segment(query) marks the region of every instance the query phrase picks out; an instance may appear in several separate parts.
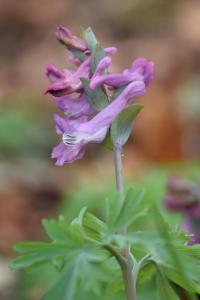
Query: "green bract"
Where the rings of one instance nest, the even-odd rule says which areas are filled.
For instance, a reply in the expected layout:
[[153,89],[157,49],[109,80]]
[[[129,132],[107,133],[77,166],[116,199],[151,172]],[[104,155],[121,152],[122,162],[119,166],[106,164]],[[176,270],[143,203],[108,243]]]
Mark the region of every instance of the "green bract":
[[89,87],[89,80],[85,78],[81,78],[81,79],[86,96],[87,94],[87,99],[91,106],[97,111],[101,111],[108,103],[108,98],[101,88],[100,87],[95,89],[96,90],[91,90]]
[[127,141],[132,131],[133,123],[134,120],[143,107],[142,105],[138,104],[134,104],[129,106],[120,113],[119,114],[113,122],[111,126],[111,139],[113,143],[113,144],[117,144],[123,146]]

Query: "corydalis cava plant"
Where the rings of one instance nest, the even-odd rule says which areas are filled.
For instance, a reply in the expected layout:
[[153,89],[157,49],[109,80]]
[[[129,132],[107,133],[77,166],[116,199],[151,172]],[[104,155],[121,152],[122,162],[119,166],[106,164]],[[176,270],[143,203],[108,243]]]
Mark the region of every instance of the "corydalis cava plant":
[[[58,271],[57,280],[43,296],[41,300],[58,300],[95,299],[95,295],[99,295],[105,299],[118,299],[137,300],[137,286],[141,278],[152,279],[152,283],[156,293],[157,300],[179,300],[178,290],[174,289],[174,283],[183,289],[190,295],[200,292],[199,284],[200,272],[199,268],[195,269],[200,257],[200,248],[196,246],[187,246],[188,238],[182,231],[171,228],[157,209],[153,209],[150,214],[149,203],[144,203],[143,190],[130,188],[125,192],[122,171],[122,148],[129,138],[132,128],[132,122],[143,106],[134,103],[137,98],[144,95],[147,87],[154,76],[154,63],[143,58],[136,59],[129,68],[120,73],[116,73],[109,70],[111,63],[111,56],[117,52],[115,47],[104,48],[99,44],[90,28],[83,30],[83,38],[75,37],[68,28],[59,27],[56,32],[57,40],[70,51],[69,60],[73,65],[72,69],[59,70],[53,65],[47,65],[46,74],[51,82],[46,92],[52,96],[54,102],[61,111],[62,115],[55,115],[56,131],[60,137],[60,144],[53,149],[52,157],[56,159],[56,164],[60,166],[67,163],[71,163],[83,157],[88,143],[102,143],[106,137],[112,145],[114,156],[117,192],[107,200],[107,208],[104,220],[99,219],[84,207],[76,218],[69,224],[67,218],[60,216],[58,220],[43,220],[43,226],[51,240],[50,242],[41,242],[19,243],[15,245],[15,250],[22,254],[12,262],[12,267],[18,269],[47,263],[53,266]],[[157,226],[157,230],[148,230],[148,214]]]
[[118,50],[114,47],[102,48],[89,28],[85,33],[85,39],[81,39],[75,36],[66,27],[59,27],[56,32],[57,39],[71,52],[70,57],[70,62],[74,63],[74,68],[70,70],[68,69],[59,70],[53,65],[47,65],[46,74],[52,84],[47,88],[46,93],[50,93],[57,106],[63,113],[62,117],[56,116],[54,118],[56,125],[57,133],[61,135],[61,141],[59,145],[53,149],[52,157],[56,159],[56,164],[60,166],[66,163],[70,163],[82,158],[85,152],[85,147],[87,143],[102,143],[106,136],[113,122],[118,114],[135,102],[136,98],[145,94],[146,88],[154,76],[154,66],[153,62],[140,58],[134,61],[129,69],[125,70],[121,73],[115,73],[108,71],[112,61],[110,56]]

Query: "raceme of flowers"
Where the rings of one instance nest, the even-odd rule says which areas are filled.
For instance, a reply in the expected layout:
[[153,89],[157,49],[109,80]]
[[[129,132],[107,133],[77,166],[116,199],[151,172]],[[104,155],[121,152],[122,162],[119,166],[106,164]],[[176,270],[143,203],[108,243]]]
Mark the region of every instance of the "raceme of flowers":
[[56,36],[59,42],[66,47],[70,54],[68,57],[69,62],[73,64],[73,68],[60,70],[50,63],[46,68],[46,74],[51,83],[45,92],[51,95],[56,105],[62,112],[63,116],[55,115],[54,119],[56,126],[56,131],[61,137],[61,142],[52,150],[52,158],[56,158],[56,164],[60,166],[67,163],[71,163],[82,158],[85,152],[85,145],[88,143],[102,143],[106,136],[113,121],[117,115],[135,101],[136,97],[145,95],[146,88],[154,76],[154,63],[143,58],[136,59],[132,64],[130,68],[125,70],[121,73],[115,73],[108,70],[112,61],[110,57],[118,51],[115,47],[102,48],[90,28],[86,29],[83,33],[83,39],[73,35],[71,31],[65,27],[58,27],[56,31]]

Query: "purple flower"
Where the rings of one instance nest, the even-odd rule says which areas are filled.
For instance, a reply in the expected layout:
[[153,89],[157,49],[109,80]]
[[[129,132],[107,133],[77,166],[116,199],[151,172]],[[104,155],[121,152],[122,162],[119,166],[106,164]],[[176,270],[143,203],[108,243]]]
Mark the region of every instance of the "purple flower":
[[54,114],[54,119],[56,126],[56,132],[58,135],[62,135],[65,131],[66,130],[70,130],[74,125],[78,123],[80,124],[84,122],[88,121],[88,117],[86,116],[82,116],[75,119],[70,117],[64,118],[56,114],[55,116]]
[[50,65],[47,65],[46,70],[46,75],[52,83],[57,81],[60,80],[64,79],[65,75],[63,71],[59,71],[56,67],[56,66],[52,64],[48,64]]
[[154,63],[143,58],[140,58],[134,61],[130,69],[126,69],[121,73],[108,73],[104,74],[104,72],[105,68],[109,66],[110,64],[106,57],[102,59],[97,67],[97,69],[91,80],[90,84],[90,88],[93,89],[103,84],[105,84],[111,87],[112,88],[117,88],[121,86],[125,85],[135,80],[143,80],[147,86],[154,77]]
[[70,49],[74,49],[85,52],[83,51],[87,50],[87,45],[86,41],[83,40],[72,34],[72,33],[68,28],[63,26],[58,26],[56,30],[56,36],[59,42],[64,45],[70,50]]
[[183,222],[181,226],[182,230],[183,230],[187,233],[190,240],[188,243],[189,245],[200,244],[200,215],[196,218],[192,218],[186,215],[185,215],[183,219]]
[[176,211],[187,211],[189,214],[190,208],[192,208],[194,204],[198,203],[200,199],[200,191],[196,185],[179,177],[175,176],[173,176],[168,180],[167,185],[167,193],[165,197],[165,205],[169,210]]
[[62,141],[60,144],[55,147],[54,148],[52,154],[52,158],[56,158],[56,165],[61,166],[66,163],[72,163],[77,160],[81,159],[84,155],[85,153],[85,149],[80,145],[75,148],[76,149],[70,148],[66,148],[66,146]]
[[[65,163],[71,163],[74,161],[82,158],[85,152],[85,149],[80,146],[75,148],[66,147],[62,139],[62,141],[53,149],[52,154],[52,158],[56,158],[56,165],[61,166]],[[56,124],[56,130],[57,134],[62,135],[63,135],[65,131],[69,131],[77,122],[81,123],[86,121],[86,117],[82,117],[78,119],[74,120],[69,118],[67,120],[55,114],[54,119],[54,120]]]
[[145,85],[143,81],[136,81],[129,84],[118,97],[114,100],[105,108],[100,112],[93,118],[86,122],[77,122],[74,126],[70,124],[67,120],[62,119],[62,122],[55,120],[60,133],[62,133],[62,142],[58,146],[53,149],[52,157],[57,159],[56,165],[62,165],[65,163],[71,163],[79,159],[84,155],[85,151],[85,145],[92,142],[95,143],[101,143],[104,139],[111,124],[114,119],[125,107],[132,102],[136,96],[141,96],[145,94]]
[[88,102],[86,97],[83,93],[78,96],[79,97],[74,98],[68,95],[67,95],[60,97],[53,97],[54,101],[55,101],[57,106],[60,110],[64,112],[65,115],[69,118],[78,118],[82,116],[89,116],[93,114],[94,114],[95,111],[94,110]]
[[[51,157],[56,159],[56,165],[61,166],[66,163],[73,163],[74,161],[82,158],[85,152],[85,149],[80,145],[75,148],[66,147],[66,146],[62,140],[55,148],[54,146]],[[69,131],[74,125],[78,123],[80,124],[87,121],[87,116],[81,117],[75,120],[70,118],[65,119],[59,116],[60,115],[54,115],[54,120],[56,124],[56,130],[57,134],[62,135],[63,135],[65,131]]]
[[79,58],[72,54],[69,54],[68,57],[68,61],[78,67],[79,66],[80,66],[82,62]]
[[66,69],[61,71],[57,70],[56,67],[52,65],[48,65],[46,69],[46,74],[52,83],[47,89],[45,93],[49,93],[57,97],[69,94],[76,92],[79,92],[82,88],[82,84],[80,80],[80,78],[87,78],[89,77],[90,69],[90,58],[87,58],[75,71],[73,70],[66,70]]
[[108,47],[104,48],[105,53],[109,55],[111,55],[116,54],[117,50],[117,48],[112,46],[113,47]]
[[168,181],[167,184],[167,189],[174,192],[188,192],[189,190],[188,182],[181,178],[177,176],[171,176]]
[[[59,42],[64,45],[69,49],[67,50],[74,50],[72,49],[78,50],[82,52],[87,55],[90,55],[91,53],[85,40],[81,39],[78,37],[72,34],[72,33],[68,28],[63,26],[59,26],[56,30],[56,37]],[[117,48],[115,47],[106,47],[108,48],[104,48],[105,53],[108,54],[114,54],[117,52]]]
[[[66,46],[71,53],[68,60],[75,65],[75,70],[59,70],[53,65],[48,65],[46,69],[46,74],[51,82],[45,93],[50,93],[59,109],[64,113],[65,117],[63,118],[56,115],[54,118],[56,125],[56,132],[63,137],[60,144],[52,150],[52,157],[57,159],[56,164],[61,166],[65,163],[70,163],[81,158],[85,152],[85,145],[90,142],[101,143],[104,139],[110,126],[117,115],[132,102],[135,97],[144,95],[146,87],[154,76],[154,67],[153,63],[141,58],[135,61],[130,68],[120,73],[109,73],[108,68],[111,63],[111,58],[108,56],[117,53],[117,48],[113,47],[107,47],[102,50],[94,47],[97,43],[96,39],[93,35],[87,36],[86,41],[74,35],[68,28],[60,26],[56,31],[56,36],[59,41]],[[98,114],[89,103],[96,105],[95,101],[104,101],[104,97],[109,99],[110,95],[112,101],[102,110]],[[96,66],[96,62],[99,61],[99,54],[104,57]],[[82,83],[81,78],[89,79],[89,81],[84,81],[84,88]],[[97,91],[89,91],[97,88]],[[116,91],[120,87],[124,88]],[[107,91],[109,95],[104,95]]]
[[182,228],[191,234],[193,234],[192,238],[191,243],[200,243],[200,187],[196,184],[185,180],[179,177],[173,176],[168,180],[167,187],[167,193],[165,197],[165,205],[168,210],[176,212],[181,212],[183,216],[183,221]]

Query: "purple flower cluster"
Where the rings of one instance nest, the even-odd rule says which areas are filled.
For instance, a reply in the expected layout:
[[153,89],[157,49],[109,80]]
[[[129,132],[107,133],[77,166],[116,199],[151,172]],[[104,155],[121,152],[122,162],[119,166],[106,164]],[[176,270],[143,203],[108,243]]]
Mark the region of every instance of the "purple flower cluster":
[[[129,105],[132,104],[136,96],[143,96],[149,83],[154,77],[154,63],[143,58],[138,59],[133,62],[131,68],[125,70],[121,73],[108,72],[108,68],[111,64],[111,55],[118,51],[115,47],[102,48],[96,40],[92,32],[90,32],[90,37],[82,39],[73,35],[69,29],[65,27],[58,27],[56,31],[56,36],[59,42],[64,45],[70,51],[69,60],[74,66],[71,70],[65,69],[59,70],[53,65],[48,65],[46,69],[46,74],[51,83],[45,92],[51,95],[57,106],[63,113],[63,118],[55,114],[56,131],[61,137],[61,143],[53,149],[52,158],[56,158],[56,164],[60,166],[66,163],[71,163],[82,158],[85,152],[85,145],[88,143],[100,143],[104,140],[111,125],[116,116]],[[101,98],[106,99],[106,105],[100,105],[101,109],[97,110],[94,102],[101,101]],[[88,83],[87,88],[84,84],[85,80]],[[90,94],[93,98],[91,102]],[[97,106],[101,103],[96,103]],[[100,97],[94,97],[100,95]]]
[[168,180],[167,187],[167,193],[165,197],[165,205],[168,210],[174,212],[181,212],[184,218],[182,226],[183,230],[184,230],[193,235],[191,243],[200,243],[200,185],[184,180],[181,178],[173,176]]

